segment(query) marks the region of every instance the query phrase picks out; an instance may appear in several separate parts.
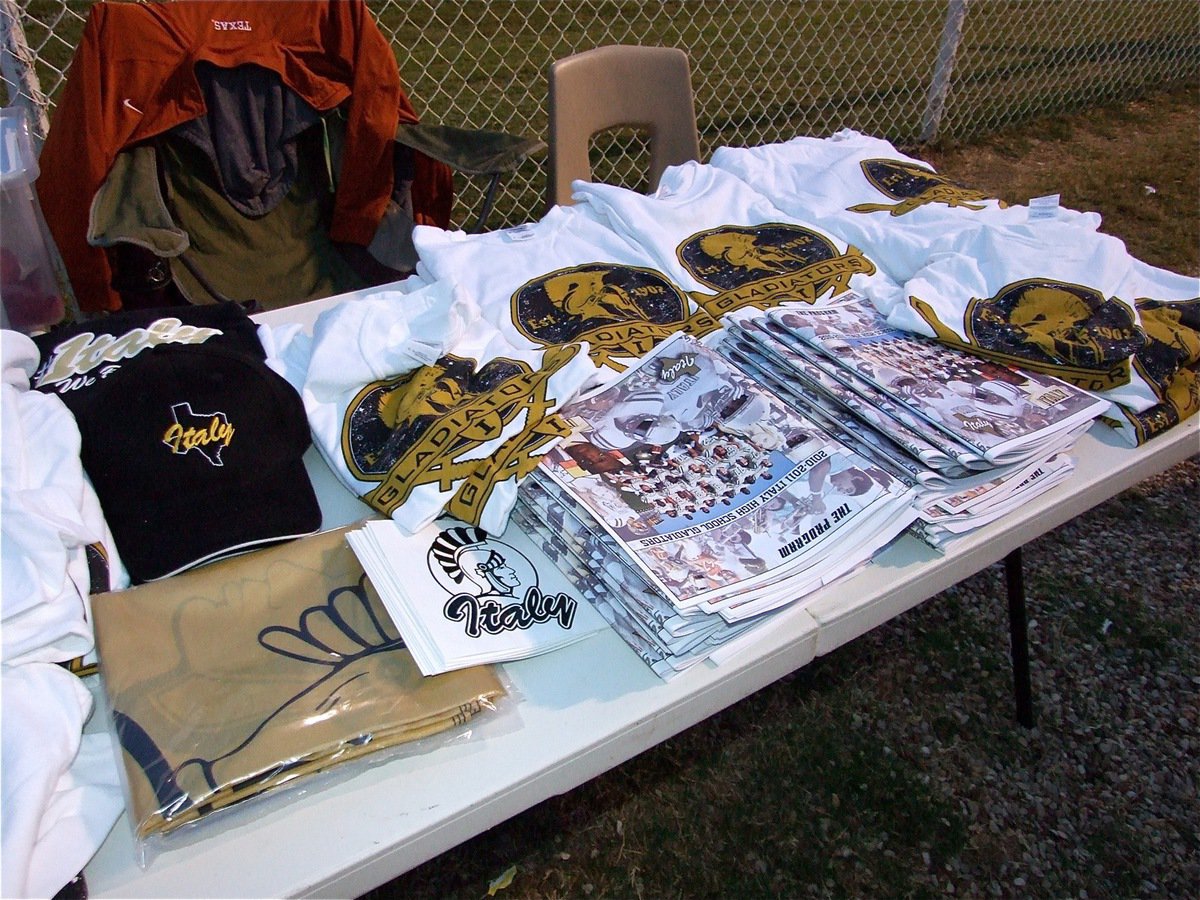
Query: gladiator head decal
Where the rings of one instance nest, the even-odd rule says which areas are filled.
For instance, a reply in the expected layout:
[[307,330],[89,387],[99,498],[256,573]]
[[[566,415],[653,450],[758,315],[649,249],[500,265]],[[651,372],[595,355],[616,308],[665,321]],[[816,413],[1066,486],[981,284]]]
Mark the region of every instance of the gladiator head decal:
[[1040,363],[1058,364],[1071,367],[1104,369],[1130,356],[1143,345],[1144,337],[1137,327],[1129,307],[1088,287],[1043,279],[1030,279],[1008,285],[992,298],[972,301],[969,307],[969,324],[981,346]]
[[813,230],[786,223],[766,223],[753,226],[724,225],[692,235],[677,247],[677,259],[698,281],[719,291],[728,292],[749,285],[759,284],[769,278],[812,271],[815,265],[824,262],[840,262],[845,257],[827,237]]
[[542,284],[550,302],[568,315],[585,321],[599,319],[621,320],[642,317],[642,310],[621,285],[607,280],[605,271],[597,269],[585,270],[581,269],[549,277]]
[[860,162],[861,169],[867,181],[881,193],[897,202],[893,204],[881,203],[865,203],[850,207],[849,211],[864,213],[886,211],[893,216],[903,215],[927,204],[936,203],[951,207],[962,207],[977,211],[984,207],[978,202],[989,199],[986,194],[960,185],[928,168],[904,161],[885,159],[867,159]]
[[407,383],[381,393],[377,399],[379,417],[384,424],[393,429],[407,422],[414,422],[422,416],[434,416],[444,414],[460,402],[463,395],[462,387],[437,364],[421,368]]
[[427,564],[436,581],[451,594],[466,592],[478,596],[515,596],[519,588],[537,585],[538,581],[534,566],[516,549],[491,537],[486,531],[475,527],[457,526],[442,531],[432,543],[427,555]]
[[686,297],[659,273],[649,269],[602,263],[591,263],[554,271],[531,280],[516,291],[512,298],[512,320],[515,327],[533,342],[547,346],[587,341],[593,360],[599,365],[624,370],[627,361],[639,358],[672,333],[688,327],[690,308]]
[[[343,424],[343,453],[350,471],[360,480],[376,480],[382,477],[408,452],[420,446],[434,423],[477,401],[505,381],[526,371],[528,367],[514,361],[501,359],[491,361],[476,371],[472,360],[446,356],[409,374],[367,384],[349,404]],[[499,414],[491,410],[463,417],[463,424],[455,426],[454,446],[477,444],[496,437],[504,425]]]
[[705,235],[700,241],[699,245],[702,252],[733,267],[768,273],[783,271],[796,267],[797,258],[761,240],[756,235],[735,231],[724,231]]
[[1138,354],[1138,363],[1144,375],[1164,391],[1182,369],[1195,367],[1200,360],[1200,298],[1166,302],[1139,298],[1136,303],[1143,329],[1147,337],[1147,344]]

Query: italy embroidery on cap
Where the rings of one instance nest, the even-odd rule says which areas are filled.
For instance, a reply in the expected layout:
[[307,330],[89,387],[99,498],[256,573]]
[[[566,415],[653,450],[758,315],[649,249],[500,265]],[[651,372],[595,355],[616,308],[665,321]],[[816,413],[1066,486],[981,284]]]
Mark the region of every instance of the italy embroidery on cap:
[[196,414],[188,401],[172,405],[171,410],[174,421],[167,429],[162,440],[175,454],[185,455],[194,450],[211,464],[215,466],[222,466],[221,451],[232,443],[235,429],[224,412]]

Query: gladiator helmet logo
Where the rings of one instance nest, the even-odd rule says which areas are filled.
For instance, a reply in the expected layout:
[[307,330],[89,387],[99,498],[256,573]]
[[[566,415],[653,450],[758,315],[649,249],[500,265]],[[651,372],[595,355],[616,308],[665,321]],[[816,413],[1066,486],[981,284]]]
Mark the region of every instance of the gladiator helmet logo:
[[756,226],[723,226],[705,231],[688,238],[677,250],[678,259],[699,281],[719,290],[732,290],[765,277],[799,271],[817,262],[833,259],[841,255],[835,245],[824,236],[811,230],[788,224],[770,223]]
[[582,269],[551,276],[542,283],[549,301],[568,315],[584,321],[599,319],[620,320],[643,317],[643,312],[624,286],[606,279],[606,272],[596,269]]
[[1005,285],[992,298],[971,298],[962,316],[965,339],[940,319],[931,305],[913,295],[908,302],[929,325],[940,342],[963,348],[976,355],[1061,378],[1087,390],[1104,391],[1129,382],[1132,359],[1146,344],[1146,336],[1136,323],[1134,311],[1116,298],[1107,299],[1094,288],[1046,279],[1028,279]]
[[753,226],[724,225],[692,235],[678,246],[676,255],[681,264],[700,282],[718,291],[715,295],[693,294],[693,299],[715,317],[749,306],[764,309],[790,301],[812,302],[826,294],[837,295],[848,289],[851,277],[857,273],[872,274],[876,267],[855,248],[849,247],[844,254],[829,238],[816,231],[787,223],[765,223]]
[[532,341],[547,346],[576,342],[588,342],[593,360],[599,365],[624,370],[627,361],[639,358],[670,334],[687,327],[690,311],[686,297],[660,274],[650,269],[601,263],[591,263],[558,270],[529,281],[515,292],[512,298],[512,318],[517,329]]
[[1136,325],[1132,311],[1124,304],[1085,286],[1042,279],[1030,279],[1008,285],[990,299],[970,301],[968,313],[968,326],[981,347],[1036,362],[1088,369],[1107,369],[1136,352],[1144,343],[1144,336]]
[[360,499],[389,517],[421,486],[428,485],[449,497],[444,509],[464,521],[477,522],[496,484],[528,474],[536,465],[538,448],[565,435],[569,427],[554,411],[559,401],[550,392],[551,378],[582,351],[576,343],[546,349],[536,370],[524,362],[498,357],[480,366],[475,360],[448,355],[411,373],[365,385],[348,405],[342,424],[342,456],[351,475],[362,482],[375,482]]
[[973,210],[983,209],[981,202],[990,199],[986,194],[963,186],[927,168],[904,161],[884,159],[867,159],[860,162],[861,169],[868,182],[886,196],[898,202],[894,204],[859,204],[848,209],[854,212],[870,212],[887,211],[893,216],[903,215],[929,203],[940,203],[950,207],[962,207]]
[[1181,301],[1157,301],[1150,299],[1137,299],[1136,305],[1148,343],[1136,356],[1143,374],[1165,392],[1165,388],[1182,368],[1195,367],[1200,360],[1200,298]]
[[[525,371],[527,367],[510,360],[493,360],[475,372],[473,360],[447,356],[432,364],[395,378],[374,382],[365,386],[348,406],[343,429],[343,455],[354,477],[366,481],[381,479],[407,454],[422,443],[438,421],[473,403],[508,379]],[[497,436],[504,425],[502,411],[488,409],[467,418],[454,436],[453,447],[441,449],[454,453],[454,448],[480,443]]]

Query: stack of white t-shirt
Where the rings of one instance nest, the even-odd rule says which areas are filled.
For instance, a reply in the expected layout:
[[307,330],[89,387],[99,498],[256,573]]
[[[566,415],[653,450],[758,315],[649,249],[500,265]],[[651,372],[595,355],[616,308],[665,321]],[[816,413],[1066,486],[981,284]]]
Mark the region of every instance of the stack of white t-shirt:
[[1056,201],[1032,203],[1028,206],[1010,206],[981,192],[948,180],[927,163],[898,151],[890,142],[847,129],[826,138],[800,136],[785,142],[749,148],[720,147],[714,152],[710,165],[736,175],[791,214],[820,222],[824,228],[862,250],[894,279],[902,283],[927,262],[931,240],[984,224],[1025,224],[1043,221],[1066,222],[1089,231],[1100,226],[1100,216],[1093,212],[1082,213],[1058,206]]
[[596,370],[583,345],[572,344],[537,350],[512,345],[449,280],[439,280],[404,293],[386,291],[330,308],[317,319],[311,337],[299,332],[278,346],[277,362],[303,398],[314,441],[333,472],[356,495],[411,534],[430,524],[444,510],[491,531],[502,531],[521,476],[534,464],[528,458],[546,450],[567,431],[554,412],[594,379]]
[[[753,148],[718,148],[710,165],[736,175],[790,213],[809,217],[866,253],[900,285],[893,291],[885,281],[862,285],[863,290],[895,326],[942,339],[993,357],[1003,327],[986,339],[973,330],[985,307],[1043,282],[1059,293],[1057,317],[1071,302],[1061,292],[1093,295],[1092,335],[1104,333],[1085,365],[1073,352],[1053,366],[1048,342],[1043,340],[1043,353],[1026,340],[1024,357],[1008,345],[997,357],[1010,364],[1034,367],[1092,390],[1114,403],[1110,420],[1130,443],[1139,443],[1200,408],[1195,368],[1200,338],[1193,323],[1198,314],[1185,303],[1200,296],[1197,281],[1160,270],[1129,257],[1121,240],[1099,233],[1100,215],[1061,207],[1056,197],[1037,198],[1022,206],[1011,206],[940,176],[929,164],[901,153],[885,140],[845,130],[827,138],[805,137]],[[1152,310],[1148,329],[1143,327],[1142,310]],[[1008,330],[1011,340],[1020,338],[1019,328]],[[1029,313],[1045,321],[1047,311]]]
[[863,291],[878,281],[877,292],[893,285],[871,254],[840,239],[817,218],[796,213],[773,201],[777,198],[714,166],[692,162],[666,169],[654,194],[644,195],[621,187],[577,181],[572,195],[579,205],[647,254],[649,261],[716,318],[743,308],[763,309],[786,302],[821,302],[853,287]]
[[480,315],[516,347],[537,350],[573,342],[585,342],[598,369],[595,384],[607,383],[677,330],[699,335],[712,331],[716,324],[655,263],[654,257],[628,241],[584,207],[555,206],[538,222],[481,235],[418,226],[413,234],[421,260],[418,272],[430,280],[440,279],[455,284],[477,307]]
[[902,293],[870,297],[894,327],[923,334],[1014,366],[1054,375],[1089,390],[1114,404],[1110,420],[1128,442],[1135,445],[1196,411],[1196,366],[1200,356],[1200,281],[1157,269],[1133,259],[1118,238],[1061,223],[977,228],[936,243],[929,261],[905,283]]
[[4,369],[0,395],[2,454],[0,458],[0,515],[3,588],[0,603],[3,676],[3,766],[2,893],[6,896],[51,896],[78,873],[103,840],[122,808],[119,779],[107,735],[82,733],[93,707],[92,695],[78,677],[59,664],[89,655],[94,648],[88,594],[129,585],[93,489],[81,469],[79,429],[60,398],[28,389],[40,355],[29,337],[7,330],[0,333]]

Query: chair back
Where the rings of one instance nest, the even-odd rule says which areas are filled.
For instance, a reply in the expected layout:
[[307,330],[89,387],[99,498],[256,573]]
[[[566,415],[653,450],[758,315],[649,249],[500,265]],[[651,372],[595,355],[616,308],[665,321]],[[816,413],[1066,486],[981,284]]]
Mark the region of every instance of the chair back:
[[701,158],[687,53],[675,48],[646,46],[612,45],[588,50],[554,62],[549,69],[549,161],[547,205],[571,203],[571,181],[592,179],[589,151],[593,135],[612,128],[631,127],[647,134],[650,146],[649,182],[653,190],[666,167]]

